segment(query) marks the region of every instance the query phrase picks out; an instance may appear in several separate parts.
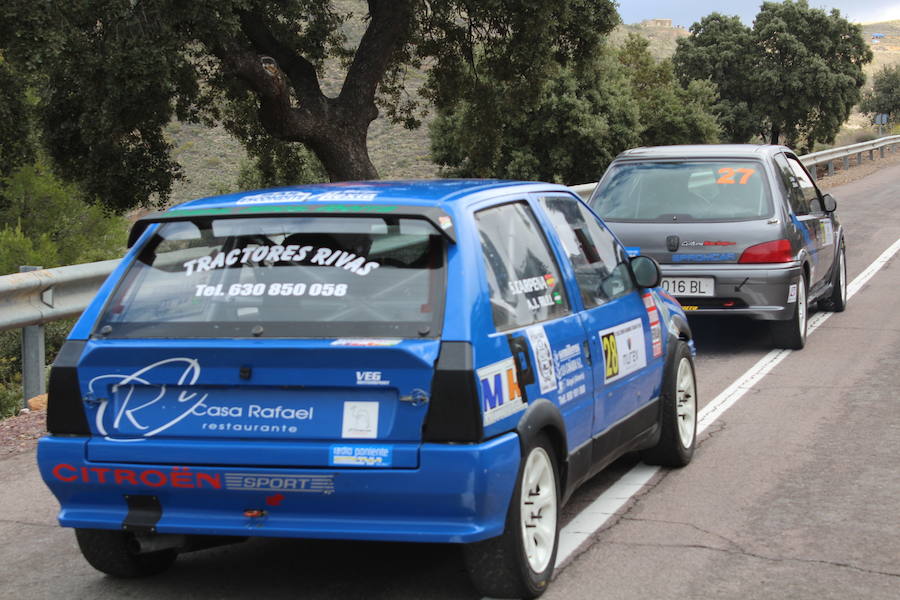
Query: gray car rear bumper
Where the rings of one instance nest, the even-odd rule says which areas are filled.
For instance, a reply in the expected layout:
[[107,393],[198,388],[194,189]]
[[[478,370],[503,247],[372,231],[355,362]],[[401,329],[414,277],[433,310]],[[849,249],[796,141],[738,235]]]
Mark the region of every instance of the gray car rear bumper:
[[[798,283],[803,275],[801,263],[787,263],[783,265],[756,265],[696,264],[684,265],[662,264],[661,269],[663,277],[713,277],[715,281],[714,297],[675,296],[686,309],[687,315],[744,315],[763,320],[784,320],[793,316],[794,304],[788,302],[791,284]],[[734,300],[735,305],[731,307],[722,306],[720,300]]]

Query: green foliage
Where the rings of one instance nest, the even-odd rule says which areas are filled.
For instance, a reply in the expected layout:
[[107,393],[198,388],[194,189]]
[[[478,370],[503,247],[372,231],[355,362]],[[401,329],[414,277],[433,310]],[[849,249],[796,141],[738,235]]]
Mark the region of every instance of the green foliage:
[[99,207],[86,205],[76,186],[62,183],[40,163],[20,167],[0,183],[0,274],[17,272],[20,264],[36,264],[47,268],[64,265],[108,259],[121,256],[127,234],[127,222],[122,218],[107,214]]
[[760,131],[762,117],[761,104],[752,86],[749,76],[753,71],[754,44],[751,31],[742,24],[739,17],[722,15],[714,12],[690,27],[691,37],[678,39],[676,51],[672,59],[674,69],[683,86],[688,86],[693,81],[708,81],[715,84],[719,98],[714,108],[722,128],[725,140],[734,143],[745,143]]
[[714,143],[719,141],[721,130],[713,110],[717,98],[715,86],[709,81],[692,81],[683,89],[676,80],[671,60],[656,61],[649,50],[649,40],[640,36],[630,33],[618,54],[619,61],[630,81],[633,96],[638,105],[642,129],[640,144],[646,146],[678,144]]
[[9,274],[19,272],[19,265],[31,265],[44,267],[59,266],[59,260],[57,248],[47,233],[33,235],[25,234],[19,225],[11,227],[7,226],[0,228],[0,275]]
[[31,0],[8,0],[0,13],[0,33],[16,33],[3,38],[11,59],[50,83],[40,108],[42,136],[56,167],[67,180],[79,183],[89,200],[118,212],[140,205],[163,204],[170,194],[173,182],[183,177],[180,165],[169,156],[172,149],[162,130],[173,118],[192,123],[211,123],[220,117],[222,108],[246,97],[250,85],[235,74],[237,64],[226,64],[216,54],[246,60],[247,36],[243,33],[241,19],[250,12],[262,19],[286,50],[299,53],[314,69],[322,66],[325,56],[342,54],[341,18],[326,1],[292,1],[198,0],[186,3],[179,0],[148,0],[140,3],[121,0],[89,0],[78,2],[51,0],[37,10]]
[[713,13],[691,27],[691,36],[680,41],[673,59],[677,73],[683,82],[695,79],[708,79],[717,85],[720,98],[717,113],[729,139],[737,142],[748,141],[753,134],[761,135],[772,143],[779,143],[783,137],[788,144],[809,149],[818,141],[830,144],[860,98],[860,89],[866,80],[861,67],[872,60],[872,55],[861,34],[861,28],[841,17],[839,12],[810,8],[806,0],[764,3],[751,29],[744,27],[737,18]]
[[[62,183],[41,164],[22,166],[0,182],[0,275],[18,272],[20,265],[35,265],[47,268],[70,264],[115,258],[122,254],[128,223],[123,218],[106,214],[99,207],[86,205],[76,187]],[[22,403],[20,330],[0,332],[0,419],[15,413]],[[54,358],[74,321],[58,321],[45,325],[45,341],[48,358]]]
[[514,85],[484,81],[479,95],[440,110],[431,130],[433,158],[453,176],[520,179],[534,179],[564,183],[594,181],[618,152],[638,144],[638,111],[630,95],[626,80],[615,70],[612,56],[607,53],[595,58],[590,69],[579,75],[569,69],[560,68],[552,79],[544,75],[542,84],[532,86],[530,102],[517,93]]
[[[21,330],[11,330],[0,333],[0,393],[0,419],[15,415],[22,406],[23,398],[21,367]],[[45,325],[45,341],[46,353],[50,361],[57,355],[69,332],[74,324],[74,320],[63,320],[49,323]]]
[[860,106],[861,111],[872,114],[886,113],[894,117],[900,112],[900,64],[892,67],[885,66],[875,74],[872,91],[866,93]]
[[12,70],[11,66],[2,59],[2,49],[0,49],[0,177],[8,175],[12,170],[31,160],[34,151],[30,127],[30,111],[26,99],[24,79]]
[[632,35],[617,52],[599,43],[589,56],[574,55],[544,66],[545,71],[526,81],[506,74],[504,68],[491,69],[488,61],[478,54],[473,78],[464,85],[475,88],[457,93],[456,104],[442,104],[431,132],[433,156],[453,176],[537,179],[567,183],[596,180],[608,163],[621,151],[633,146],[717,142],[721,132],[712,109],[716,99],[714,86],[708,82],[691,82],[685,89],[676,82],[671,62],[653,59],[647,39]]
[[616,68],[614,54],[602,44],[618,20],[612,3],[576,1],[553,3],[521,0],[511,16],[507,2],[496,1],[479,3],[476,12],[459,14],[457,4],[448,2],[444,12],[436,11],[432,18],[441,24],[432,27],[443,35],[423,42],[422,54],[445,58],[431,70],[426,90],[438,109],[431,131],[433,159],[454,176],[535,179],[568,183],[595,180],[609,161],[620,151],[638,143],[638,114],[625,77]]

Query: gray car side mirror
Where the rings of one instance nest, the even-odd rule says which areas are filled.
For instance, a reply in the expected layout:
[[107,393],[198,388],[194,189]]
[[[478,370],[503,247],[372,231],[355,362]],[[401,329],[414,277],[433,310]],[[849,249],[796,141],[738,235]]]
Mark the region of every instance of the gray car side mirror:
[[823,206],[825,212],[831,213],[835,211],[837,207],[836,200],[829,194],[824,194],[822,198]]

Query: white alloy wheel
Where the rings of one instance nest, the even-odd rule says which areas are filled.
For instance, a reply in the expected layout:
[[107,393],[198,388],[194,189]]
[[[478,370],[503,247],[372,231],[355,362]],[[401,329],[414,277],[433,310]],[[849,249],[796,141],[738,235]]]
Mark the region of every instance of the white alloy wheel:
[[693,370],[690,360],[682,358],[679,364],[676,379],[677,384],[676,399],[676,410],[679,439],[683,447],[688,448],[692,445],[695,433],[697,409],[697,402],[695,382]]
[[807,312],[808,308],[807,301],[807,296],[805,280],[802,279],[798,284],[797,303],[797,318],[798,336],[804,343],[807,335]]
[[845,252],[841,249],[839,262],[840,288],[840,292],[841,306],[846,305],[847,295],[846,260]]
[[536,573],[542,573],[548,566],[553,554],[557,532],[557,486],[551,460],[544,448],[537,446],[529,453],[524,466],[521,484],[520,507],[521,533],[523,537],[523,546],[531,570]]

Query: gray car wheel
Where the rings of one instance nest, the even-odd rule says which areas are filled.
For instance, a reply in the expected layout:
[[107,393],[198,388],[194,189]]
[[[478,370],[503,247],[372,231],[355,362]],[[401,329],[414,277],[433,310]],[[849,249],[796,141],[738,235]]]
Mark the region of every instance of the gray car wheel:
[[800,350],[804,347],[807,335],[808,315],[808,309],[807,282],[805,276],[797,283],[797,295],[793,313],[790,319],[783,321],[773,321],[771,325],[771,332],[775,346],[779,348]]
[[824,310],[832,312],[844,312],[847,302],[847,279],[845,247],[842,240],[835,265],[833,271],[833,288],[830,296],[819,301],[819,306]]

